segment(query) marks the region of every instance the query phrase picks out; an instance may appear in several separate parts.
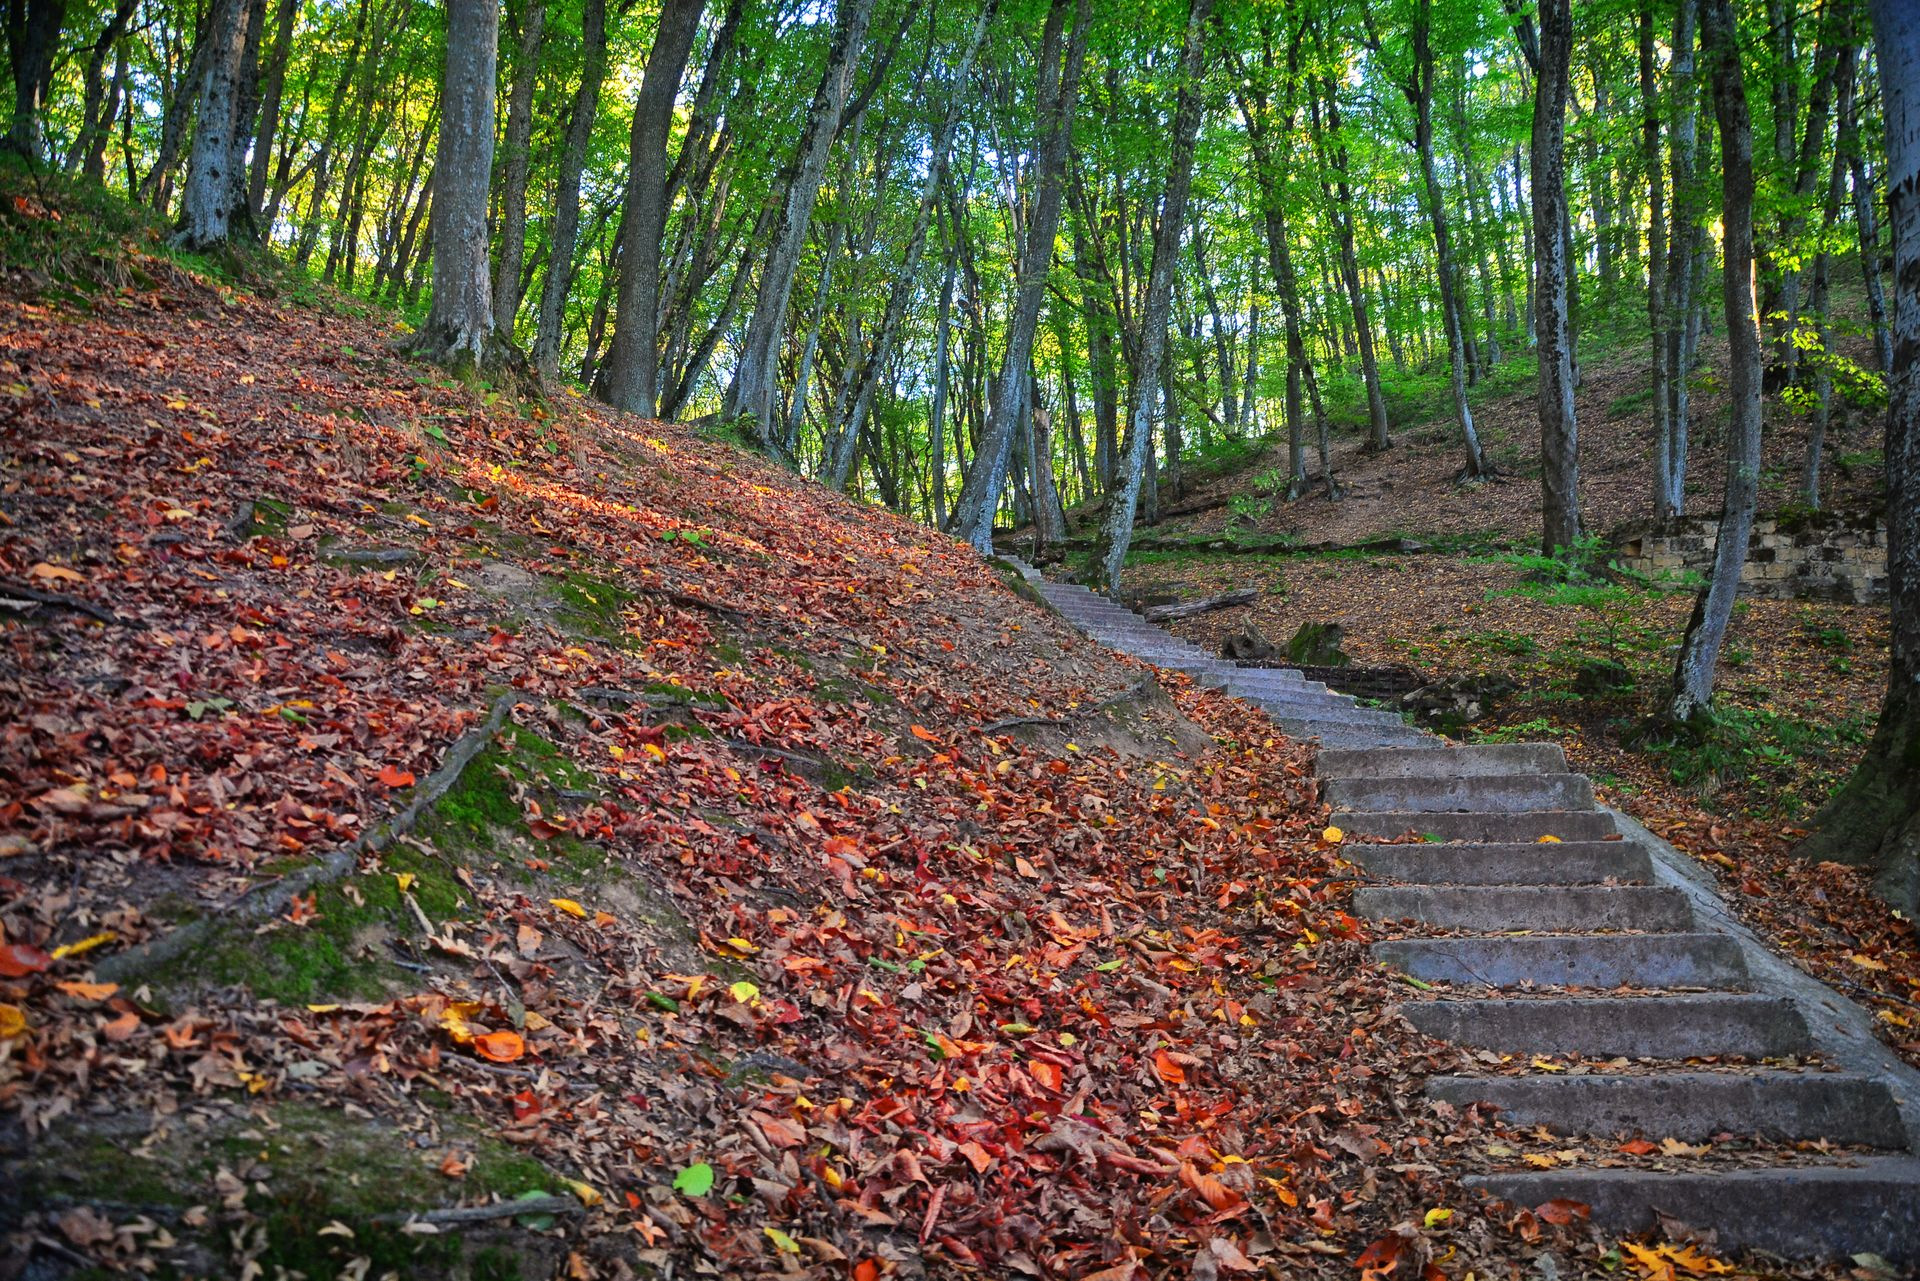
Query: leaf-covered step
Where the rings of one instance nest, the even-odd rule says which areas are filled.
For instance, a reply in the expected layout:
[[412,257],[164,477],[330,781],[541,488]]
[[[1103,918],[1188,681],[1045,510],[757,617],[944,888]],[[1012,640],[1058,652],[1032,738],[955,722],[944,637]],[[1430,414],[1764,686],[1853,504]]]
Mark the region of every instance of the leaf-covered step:
[[1811,1046],[1805,1022],[1791,1001],[1776,997],[1739,994],[1690,994],[1640,997],[1566,997],[1427,1000],[1403,1003],[1402,1012],[1418,1030],[1443,1041],[1498,1052],[1662,1059],[1733,1056],[1757,1059],[1806,1054]]
[[1750,977],[1738,945],[1727,935],[1698,933],[1667,933],[1644,935],[1535,934],[1499,937],[1467,937],[1387,940],[1374,944],[1372,954],[1381,962],[1422,982],[1500,988],[1525,986],[1609,989],[1620,987],[1737,989],[1746,987]]

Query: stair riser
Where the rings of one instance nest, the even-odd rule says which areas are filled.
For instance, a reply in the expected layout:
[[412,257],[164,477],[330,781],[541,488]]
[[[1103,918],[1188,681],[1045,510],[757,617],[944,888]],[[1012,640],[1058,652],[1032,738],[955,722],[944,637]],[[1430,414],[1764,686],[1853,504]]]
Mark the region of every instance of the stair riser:
[[1538,935],[1526,937],[1385,940],[1372,946],[1372,955],[1382,963],[1422,981],[1501,989],[1526,985],[1610,989],[1621,986],[1738,989],[1748,986],[1749,975],[1737,945],[1724,935],[1680,934],[1645,936]]
[[1582,932],[1605,930],[1674,931],[1690,929],[1694,921],[1687,898],[1676,889],[1635,886],[1524,886],[1392,886],[1360,888],[1354,895],[1354,914],[1377,922],[1412,920],[1438,928],[1491,932],[1519,930]]
[[1516,814],[1471,814],[1388,812],[1337,809],[1333,820],[1354,840],[1396,840],[1408,832],[1434,836],[1444,842],[1485,843],[1531,843],[1548,834],[1563,842],[1603,840],[1617,834],[1612,816],[1598,811],[1533,812]]
[[1363,811],[1384,811],[1512,813],[1543,810],[1583,810],[1593,806],[1591,787],[1583,775],[1561,774],[1557,775],[1509,775],[1454,779],[1347,779],[1322,777],[1322,795],[1335,807]]
[[1714,1229],[1718,1254],[1755,1248],[1791,1257],[1836,1257],[1871,1251],[1902,1267],[1920,1263],[1920,1161],[1889,1157],[1850,1168],[1749,1169],[1666,1175],[1623,1170],[1533,1172],[1469,1177],[1465,1183],[1515,1205],[1532,1207],[1557,1198],[1588,1205],[1595,1225],[1621,1234],[1657,1227],[1656,1211],[1683,1223]]
[[1372,878],[1416,884],[1515,885],[1593,884],[1611,880],[1624,884],[1651,880],[1652,861],[1644,849],[1622,842],[1560,843],[1464,847],[1426,844],[1401,846],[1357,845],[1348,856]]
[[1563,750],[1556,744],[1533,743],[1484,745],[1457,748],[1439,747],[1381,752],[1322,752],[1316,769],[1322,777],[1361,779],[1422,779],[1535,773],[1564,774],[1568,768]]
[[1672,996],[1630,999],[1564,999],[1409,1002],[1401,1009],[1418,1029],[1438,1039],[1496,1052],[1664,1059],[1682,1059],[1709,1056],[1773,1057],[1806,1053],[1810,1046],[1805,1025],[1790,1003],[1777,998]]
[[1698,1073],[1676,1072],[1653,1077],[1633,1076],[1434,1078],[1427,1083],[1428,1096],[1463,1108],[1480,1101],[1500,1106],[1503,1122],[1524,1127],[1543,1125],[1555,1133],[1611,1137],[1635,1134],[1697,1142],[1723,1132],[1781,1142],[1826,1138],[1832,1142],[1902,1150],[1907,1135],[1890,1092],[1878,1082],[1834,1075]]

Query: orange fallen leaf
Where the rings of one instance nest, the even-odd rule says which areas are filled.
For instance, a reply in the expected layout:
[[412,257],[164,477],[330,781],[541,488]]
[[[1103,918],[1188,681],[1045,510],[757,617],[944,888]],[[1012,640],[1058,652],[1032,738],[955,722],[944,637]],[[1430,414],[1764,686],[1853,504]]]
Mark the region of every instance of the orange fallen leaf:
[[1064,1074],[1060,1066],[1046,1060],[1033,1060],[1028,1065],[1031,1075],[1039,1082],[1050,1090],[1057,1093],[1062,1091]]
[[118,985],[113,983],[91,983],[74,981],[56,983],[58,990],[82,1000],[93,1002],[101,1001],[118,991]]
[[1186,1081],[1185,1069],[1164,1049],[1156,1049],[1153,1056],[1157,1072],[1162,1080],[1170,1084],[1180,1084]]
[[474,1036],[472,1043],[476,1052],[483,1058],[500,1063],[512,1063],[525,1055],[525,1044],[523,1038],[517,1033],[507,1029]]
[[375,776],[377,781],[389,788],[399,788],[411,786],[416,782],[415,775],[411,772],[390,764],[382,767]]
[[28,569],[28,576],[49,581],[68,581],[78,583],[87,582],[85,576],[69,568],[39,561]]
[[1641,1156],[1648,1155],[1658,1150],[1657,1145],[1643,1138],[1628,1141],[1620,1145],[1617,1150],[1628,1155]]
[[910,726],[910,732],[918,739],[928,742],[938,742],[937,737],[924,727],[916,723]]

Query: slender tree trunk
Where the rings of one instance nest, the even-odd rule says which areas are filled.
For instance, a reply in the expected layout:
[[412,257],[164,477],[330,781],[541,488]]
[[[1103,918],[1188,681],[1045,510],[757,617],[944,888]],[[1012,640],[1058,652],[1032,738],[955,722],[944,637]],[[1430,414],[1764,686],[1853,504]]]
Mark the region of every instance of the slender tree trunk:
[[1902,0],[1870,0],[1886,130],[1888,213],[1894,248],[1894,346],[1885,442],[1891,627],[1888,687],[1877,728],[1855,773],[1816,818],[1813,833],[1798,851],[1809,860],[1835,860],[1873,868],[1877,892],[1910,916],[1920,911],[1920,26]]
[[1152,262],[1143,309],[1141,358],[1136,377],[1130,437],[1118,492],[1110,499],[1102,533],[1103,580],[1109,594],[1117,595],[1133,532],[1135,511],[1152,434],[1152,409],[1162,363],[1181,238],[1183,234],[1196,138],[1202,114],[1202,85],[1205,33],[1215,0],[1190,0],[1161,214],[1155,231]]
[[1368,451],[1379,452],[1392,448],[1390,425],[1379,373],[1376,349],[1368,315],[1367,295],[1361,281],[1355,245],[1351,187],[1348,174],[1349,158],[1342,131],[1338,105],[1337,87],[1328,79],[1321,80],[1327,129],[1334,141],[1327,154],[1335,175],[1333,184],[1335,232],[1339,241],[1340,269],[1356,331],[1369,415]]
[[802,139],[793,161],[772,245],[760,276],[758,292],[727,399],[729,414],[749,418],[762,443],[770,448],[778,445],[778,425],[775,418],[778,347],[786,328],[787,308],[812,212],[834,139],[838,131],[874,7],[874,0],[839,0],[825,72],[810,104]]
[[[659,345],[660,243],[667,217],[666,150],[674,104],[707,0],[665,0],[635,107],[630,138],[629,175],[615,325],[606,374],[610,402],[619,407],[650,418],[656,413],[659,397]],[[771,431],[771,354],[768,350],[768,403],[760,408],[759,430],[765,438]],[[864,4],[869,11],[873,0],[846,0],[842,7]],[[836,74],[830,57],[828,79]]]
[[1647,301],[1652,364],[1651,379],[1653,423],[1653,510],[1663,515],[1667,496],[1671,491],[1671,444],[1672,424],[1667,305],[1667,237],[1664,174],[1660,150],[1661,114],[1656,71],[1656,41],[1653,0],[1640,0],[1637,22],[1638,70],[1642,107],[1642,162],[1648,187],[1648,242]]
[[487,218],[495,136],[495,92],[499,6],[496,0],[448,0],[448,43],[442,90],[442,112],[430,225],[433,281],[429,314],[420,334],[419,349],[425,356],[460,370],[486,368],[499,360],[489,269]]
[[247,206],[263,236],[271,235],[271,226],[262,220],[275,141],[280,128],[286,73],[291,58],[292,42],[299,20],[300,0],[277,0],[273,40],[266,64],[262,71],[258,129],[254,136],[253,153],[247,184]]
[[11,123],[6,142],[8,149],[38,164],[44,157],[45,146],[42,117],[51,82],[68,0],[7,0],[7,32],[14,94]]
[[1663,428],[1657,436],[1655,519],[1664,525],[1684,513],[1690,422],[1690,388],[1696,285],[1695,263],[1704,234],[1695,171],[1698,115],[1694,47],[1699,0],[1679,0],[1670,46],[1669,76],[1673,101],[1668,152],[1673,205],[1664,275],[1665,290],[1662,303],[1664,363],[1667,378]]
[[934,528],[944,528],[947,517],[947,477],[946,428],[950,359],[951,317],[956,271],[956,264],[949,258],[943,274],[940,300],[936,320],[934,382],[929,421],[931,469],[931,501]]
[[1565,116],[1569,87],[1573,32],[1570,0],[1539,0],[1540,69],[1536,78],[1531,151],[1532,211],[1536,234],[1536,321],[1538,369],[1537,403],[1542,442],[1543,554],[1551,556],[1576,544],[1581,536],[1578,441],[1566,280],[1570,269],[1562,236],[1541,231],[1559,226],[1565,212]]
[[1882,257],[1879,242],[1874,182],[1866,165],[1859,138],[1856,100],[1849,98],[1841,103],[1837,125],[1837,147],[1848,167],[1862,270],[1876,352],[1882,373],[1890,378],[1893,371],[1893,351],[1888,322],[1888,311],[1882,279]]
[[[118,49],[137,6],[137,0],[117,0],[89,54],[83,79],[82,126],[65,160],[64,169],[71,176],[96,155],[104,156],[104,140],[110,133],[123,86],[123,79],[117,75],[110,84],[104,72],[108,54]],[[99,174],[90,172],[89,176],[98,179]]]
[[548,265],[538,311],[533,356],[542,382],[551,383],[557,379],[564,328],[565,305],[572,283],[580,213],[580,188],[607,65],[606,0],[584,0],[582,19],[583,66],[580,84],[576,88],[558,169]]
[[[991,553],[992,530],[1021,418],[1034,341],[1059,222],[1073,116],[1091,19],[1090,0],[1052,0],[1040,50],[1033,198],[1027,218],[1012,309],[1007,326],[1007,345],[987,421],[954,511],[952,532],[986,555]],[[1063,35],[1070,8],[1074,17],[1071,37]]]
[[1711,578],[1699,599],[1683,639],[1668,710],[1671,720],[1686,724],[1709,709],[1719,657],[1738,592],[1757,501],[1760,454],[1762,355],[1755,294],[1752,134],[1730,0],[1700,0],[1702,36],[1721,141],[1723,202],[1723,294],[1728,330],[1730,421],[1728,429],[1726,485]]
[[227,243],[234,220],[235,175],[244,160],[244,141],[237,133],[239,79],[247,25],[248,0],[220,0],[210,20],[211,49],[201,93],[183,200],[183,224],[175,238],[176,245],[202,251]]
[[522,272],[525,260],[527,211],[527,189],[530,163],[533,99],[545,29],[545,0],[529,0],[523,16],[508,107],[503,147],[499,228],[500,249],[494,279],[494,315],[502,333],[511,337],[522,298]]

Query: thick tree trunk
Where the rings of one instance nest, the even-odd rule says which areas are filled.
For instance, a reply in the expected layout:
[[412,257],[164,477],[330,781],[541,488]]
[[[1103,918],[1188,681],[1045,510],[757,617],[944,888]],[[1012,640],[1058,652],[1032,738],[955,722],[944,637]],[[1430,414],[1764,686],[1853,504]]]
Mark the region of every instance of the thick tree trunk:
[[1164,355],[1173,284],[1184,227],[1196,139],[1201,117],[1205,33],[1215,0],[1190,0],[1164,193],[1144,304],[1140,363],[1136,375],[1129,445],[1117,492],[1110,498],[1102,532],[1103,581],[1109,593],[1117,595],[1134,527],[1135,511],[1152,434],[1152,412]]
[[1543,554],[1551,556],[1576,544],[1582,534],[1579,506],[1579,462],[1567,286],[1570,267],[1563,238],[1549,231],[1561,223],[1567,201],[1565,181],[1565,122],[1573,38],[1571,0],[1539,0],[1540,69],[1536,79],[1531,145],[1532,211],[1536,234],[1536,321],[1538,369],[1537,405],[1542,444]]
[[1870,0],[1886,130],[1888,209],[1894,247],[1893,373],[1890,381],[1885,453],[1889,532],[1888,547],[1892,623],[1888,688],[1877,729],[1856,772],[1815,820],[1815,831],[1799,851],[1810,860],[1837,860],[1874,869],[1876,890],[1909,915],[1920,912],[1920,26],[1902,0]]
[[221,0],[211,18],[209,40],[213,42],[202,87],[183,198],[183,224],[174,238],[177,246],[200,251],[226,244],[232,231],[236,212],[234,201],[242,192],[235,179],[244,162],[245,141],[237,128],[239,81],[247,27],[248,0]]
[[537,316],[533,358],[542,382],[551,383],[557,379],[567,297],[572,284],[580,214],[580,188],[607,65],[606,0],[585,0],[582,17],[583,68],[574,97],[556,179],[554,216],[549,239],[550,253]]
[[839,0],[825,71],[810,104],[801,142],[793,160],[772,244],[760,276],[758,290],[727,401],[729,415],[748,418],[763,445],[772,448],[779,444],[779,424],[776,419],[778,349],[785,330],[787,308],[812,212],[834,139],[838,133],[876,0]]
[[1702,43],[1708,63],[1722,152],[1723,294],[1728,333],[1730,421],[1727,434],[1725,491],[1710,582],[1698,601],[1682,641],[1668,713],[1673,722],[1687,723],[1709,709],[1719,657],[1738,592],[1758,496],[1761,431],[1762,352],[1755,294],[1752,134],[1730,0],[1700,0]]
[[433,271],[431,307],[419,337],[420,353],[465,372],[486,367],[499,360],[489,265],[487,218],[495,136],[495,92],[499,6],[496,0],[448,0],[448,43],[442,90],[442,113],[430,225]]
[[499,253],[494,280],[494,315],[502,332],[511,337],[521,302],[527,216],[527,190],[530,161],[533,102],[546,17],[545,0],[529,0],[523,16],[503,139],[502,188],[499,213]]
[[[666,147],[676,98],[707,0],[668,0],[663,8],[635,107],[630,139],[629,178],[614,332],[607,365],[609,399],[616,406],[647,417],[655,415],[659,398],[659,341],[660,243],[666,220]],[[770,396],[758,422],[763,436],[772,430]],[[846,0],[850,4],[871,9],[872,0]],[[830,58],[829,79],[835,74]]]
[[[954,511],[952,531],[985,555],[990,554],[992,529],[1023,414],[1033,346],[1059,222],[1074,113],[1091,20],[1090,0],[1052,0],[1043,36],[1036,100],[1037,111],[1033,201],[1027,217],[1014,299],[1007,325],[1007,345],[985,426]],[[1069,11],[1074,15],[1071,37],[1063,34]]]
[[38,164],[44,158],[43,113],[51,82],[68,0],[7,0],[7,30],[14,95],[11,123],[6,142],[8,149]]

